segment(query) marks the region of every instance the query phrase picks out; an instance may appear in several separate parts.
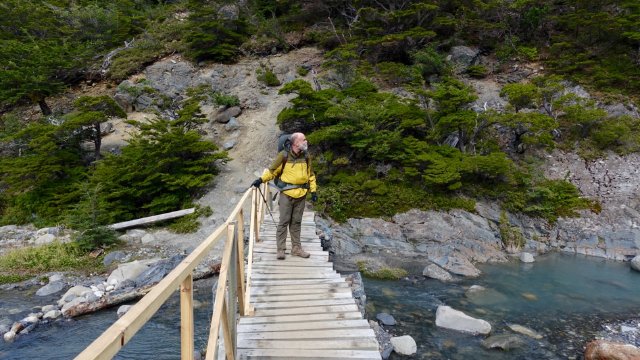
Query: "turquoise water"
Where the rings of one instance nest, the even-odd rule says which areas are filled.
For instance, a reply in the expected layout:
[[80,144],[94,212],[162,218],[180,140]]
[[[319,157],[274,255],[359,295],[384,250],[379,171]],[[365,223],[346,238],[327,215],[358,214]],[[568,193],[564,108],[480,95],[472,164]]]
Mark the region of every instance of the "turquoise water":
[[[501,264],[485,264],[479,266],[483,274],[475,279],[464,279],[454,284],[445,284],[433,279],[417,279],[392,282],[365,280],[365,288],[368,298],[368,314],[373,319],[378,312],[390,312],[398,322],[397,326],[387,328],[396,336],[411,335],[418,345],[418,353],[410,358],[422,359],[581,359],[585,343],[606,333],[606,325],[631,324],[637,326],[640,314],[640,274],[630,269],[628,263],[602,260],[597,258],[560,254],[550,254],[536,258],[536,263],[526,264],[517,261]],[[514,334],[507,326],[511,324],[519,324],[534,330],[544,336],[540,341],[523,336],[524,344],[519,348],[508,351],[483,349],[480,343],[485,336],[474,336],[441,328],[435,326],[435,311],[438,305],[448,305],[473,317],[485,319],[492,324],[492,334]],[[466,290],[472,285],[481,285],[487,289],[473,295],[465,295]]]
[[[390,282],[365,280],[365,289],[368,299],[368,315],[373,319],[378,312],[391,313],[399,324],[388,329],[396,336],[411,335],[418,343],[418,353],[410,358],[392,354],[393,359],[581,359],[585,342],[607,333],[606,325],[625,323],[637,328],[640,318],[640,273],[631,271],[627,263],[601,260],[597,258],[556,254],[539,256],[534,264],[523,264],[518,261],[501,264],[487,264],[479,266],[483,273],[480,277],[447,284],[435,280],[418,277],[408,280]],[[72,359],[88,345],[116,319],[116,307],[76,319],[59,321],[39,326],[31,334],[20,336],[11,345],[0,341],[0,359]],[[179,299],[176,293],[124,348],[115,359],[180,359]],[[521,347],[508,352],[483,349],[480,343],[484,338],[435,327],[435,311],[437,306],[443,304],[490,322],[493,334],[512,333],[506,326],[513,324],[525,325],[544,336],[540,341],[522,336],[524,343]],[[213,278],[196,282],[194,298],[202,302],[203,306],[195,310],[196,349],[202,349],[206,343],[211,312],[211,285]],[[0,292],[0,318],[18,319],[32,311],[31,306],[52,303],[54,299],[41,299],[42,304],[36,304],[32,292]],[[470,285],[483,285],[487,290],[471,297],[464,295]],[[20,313],[10,314],[11,309],[21,309]]]
[[[8,344],[0,339],[0,359],[40,359],[55,360],[72,359],[78,354],[114,322],[117,318],[117,307],[69,320],[64,320],[38,326],[32,333],[17,337],[14,343]],[[180,359],[180,319],[179,296],[177,291],[158,311],[150,320],[113,359],[148,359],[159,360]],[[212,305],[212,292],[211,287],[213,279],[208,279],[195,282],[194,299],[200,301],[202,306],[194,310],[195,324],[195,350],[202,350],[207,344]],[[26,294],[15,292],[0,292],[0,309],[15,307],[17,303],[25,301]],[[30,302],[35,298],[28,296]],[[15,315],[10,318],[21,318]]]

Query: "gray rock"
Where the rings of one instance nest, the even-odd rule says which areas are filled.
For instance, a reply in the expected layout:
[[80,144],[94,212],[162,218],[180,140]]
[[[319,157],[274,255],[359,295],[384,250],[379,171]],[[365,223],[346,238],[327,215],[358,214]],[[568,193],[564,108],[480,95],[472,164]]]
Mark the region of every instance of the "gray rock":
[[70,302],[76,299],[76,298],[84,296],[86,293],[90,293],[92,289],[82,286],[78,285],[71,288],[64,294],[58,302],[58,305],[62,306],[66,303]]
[[133,280],[149,269],[152,265],[159,261],[158,259],[151,259],[149,260],[138,260],[131,262],[119,265],[117,269],[112,272],[107,279],[107,283],[116,287],[116,288],[120,288],[125,280]]
[[120,251],[114,251],[112,252],[111,252],[106,255],[105,256],[103,260],[103,265],[108,266],[115,262],[119,262],[124,260],[127,256],[126,252]]
[[488,349],[501,349],[506,351],[523,346],[525,343],[522,338],[516,335],[512,334],[501,334],[497,335],[492,335],[481,342],[482,346]]
[[7,331],[3,336],[4,341],[8,343],[10,343],[14,341],[16,336],[16,332],[12,331]]
[[35,240],[35,245],[43,245],[51,243],[56,239],[56,236],[52,234],[43,234],[45,235],[38,236]]
[[120,317],[121,317],[129,311],[132,306],[133,305],[123,305],[119,307],[117,311],[117,316]]
[[392,337],[391,340],[392,345],[395,352],[402,355],[414,355],[417,351],[417,345],[415,341],[412,337],[408,335],[397,337]]
[[543,336],[533,330],[518,324],[511,324],[507,326],[513,331],[524,335],[525,335],[534,339],[538,340],[543,338]]
[[223,123],[225,124],[229,122],[232,117],[236,117],[240,115],[242,111],[240,107],[236,106],[234,106],[226,109],[218,113],[215,118],[215,121],[219,123]]
[[435,264],[430,264],[424,268],[422,274],[427,277],[439,280],[445,282],[452,281],[453,279],[452,275],[448,272]]
[[51,274],[53,275],[49,276],[49,279],[48,279],[50,283],[54,282],[61,281],[64,279],[64,275],[60,274]]
[[436,309],[436,324],[437,326],[459,331],[472,333],[473,334],[487,334],[491,332],[491,325],[484,320],[471,317],[463,313],[448,306],[441,306]]
[[236,139],[232,139],[232,140],[227,141],[223,143],[222,148],[225,150],[229,150],[233,148],[237,144],[237,140]]
[[148,67],[144,71],[145,78],[150,86],[166,96],[173,98],[185,91],[188,88],[198,85],[195,74],[196,70],[191,63],[169,59],[159,61]]
[[66,316],[66,314],[68,310],[77,305],[88,302],[86,298],[82,297],[76,297],[71,301],[65,304],[64,305],[61,310],[62,314]]
[[62,314],[62,312],[58,310],[49,310],[43,317],[43,319],[48,320],[52,320],[57,318],[61,316]]
[[57,308],[57,306],[53,305],[47,305],[43,307],[41,311],[46,314],[46,313],[50,311],[58,309]]
[[630,262],[630,264],[631,268],[635,270],[640,272],[640,255],[636,255]]
[[36,236],[38,237],[43,235],[50,234],[56,236],[57,236],[60,234],[61,230],[59,227],[49,227],[45,228],[42,228],[36,231]]
[[161,260],[154,264],[154,265],[138,275],[134,280],[136,287],[141,287],[157,283],[161,280],[182,261],[185,257],[185,255],[176,255],[169,259]]
[[526,263],[530,263],[535,262],[535,260],[532,254],[526,252],[522,252],[519,257],[520,261]]
[[61,291],[65,288],[65,284],[61,281],[57,281],[55,282],[51,282],[38,290],[36,293],[37,296],[48,296],[57,293]]
[[393,326],[396,325],[396,322],[392,315],[391,315],[387,313],[379,313],[376,315],[376,319],[380,321],[383,325],[389,326]]
[[153,234],[146,233],[141,239],[141,243],[144,244],[148,244],[153,242],[157,240]]
[[237,130],[240,128],[240,124],[235,117],[231,116],[229,120],[224,126],[225,130],[230,132],[233,131]]
[[446,59],[450,61],[454,64],[454,66],[460,70],[465,69],[471,65],[475,64],[479,56],[479,50],[464,46],[455,46],[451,48],[450,53]]

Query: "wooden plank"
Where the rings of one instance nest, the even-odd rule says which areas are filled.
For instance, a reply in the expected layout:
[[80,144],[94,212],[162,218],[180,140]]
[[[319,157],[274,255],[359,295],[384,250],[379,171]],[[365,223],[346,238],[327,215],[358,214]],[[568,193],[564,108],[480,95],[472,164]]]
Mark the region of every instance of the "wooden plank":
[[296,360],[300,359],[309,360],[326,360],[365,359],[377,360],[381,359],[379,351],[365,350],[338,350],[312,349],[301,351],[297,349],[245,349],[239,358],[240,360],[249,359],[261,359]]
[[195,212],[195,208],[188,208],[190,209],[185,209],[162,214],[132,220],[113,224],[106,226],[114,230],[118,230],[132,227],[140,225],[148,224],[160,221],[181,217]]
[[303,279],[325,279],[340,278],[340,275],[336,273],[330,274],[312,272],[310,273],[278,273],[274,274],[254,273],[252,277],[254,281],[263,280],[280,280]]
[[294,258],[290,259],[280,260],[269,258],[267,259],[263,259],[260,261],[254,261],[254,266],[290,266],[298,268],[303,267],[329,267],[333,268],[333,263],[326,261],[315,261],[307,259],[304,261],[300,261],[294,265],[293,262]]
[[255,302],[253,306],[257,309],[275,309],[280,308],[303,307],[330,306],[333,305],[345,305],[354,304],[355,300],[352,298],[340,298],[336,299],[321,300],[301,301],[295,301],[277,302],[261,303]]
[[180,303],[181,325],[181,359],[192,360],[194,352],[194,326],[193,303],[193,278],[191,274],[189,274],[182,283],[180,287]]
[[294,307],[275,309],[256,309],[256,316],[266,316],[297,315],[320,314],[328,313],[357,312],[359,311],[357,306],[354,302],[353,304],[337,305],[322,306],[308,307]]
[[293,340],[298,339],[328,339],[361,338],[370,336],[375,337],[373,330],[369,328],[365,329],[346,329],[342,330],[338,329],[324,330],[292,331],[267,332],[255,333],[238,333],[238,341],[246,339],[251,339],[274,340],[278,339],[283,340],[289,339]]
[[264,279],[254,280],[253,282],[255,286],[270,286],[289,285],[293,285],[297,284],[301,286],[309,284],[317,284],[340,283],[344,283],[344,279],[340,278],[331,278],[327,279],[300,279],[292,280]]
[[[284,286],[276,287],[261,287],[257,288],[255,287],[252,289],[254,296],[267,295],[282,295],[311,294],[340,293],[338,292],[351,293],[351,289],[345,284],[341,287],[312,287],[309,285],[305,286],[301,286],[291,285],[291,288],[285,288]],[[317,284],[320,285],[332,285],[330,284]]]
[[[359,339],[344,339],[322,340],[263,340],[245,339],[238,343],[238,348],[241,349],[324,349],[334,350],[338,349],[353,350],[371,350],[378,351],[378,344],[376,340],[369,337],[365,338]],[[244,352],[239,349],[239,353]]]
[[351,329],[369,329],[370,327],[368,321],[361,319],[356,320],[346,320],[324,321],[314,321],[290,323],[266,324],[242,324],[238,328],[238,333],[283,331],[308,330],[324,330],[333,329],[344,330],[348,328]]
[[347,312],[331,312],[315,314],[293,315],[265,316],[244,317],[240,320],[240,324],[254,324],[277,323],[304,322],[310,321],[327,320],[356,319],[362,319],[362,313],[355,311],[349,311]]
[[286,295],[260,295],[255,297],[254,300],[255,303],[267,303],[287,301],[288,302],[292,301],[313,300],[319,300],[342,299],[347,298],[352,299],[352,294],[349,292],[343,292],[341,293],[334,293],[314,294]]

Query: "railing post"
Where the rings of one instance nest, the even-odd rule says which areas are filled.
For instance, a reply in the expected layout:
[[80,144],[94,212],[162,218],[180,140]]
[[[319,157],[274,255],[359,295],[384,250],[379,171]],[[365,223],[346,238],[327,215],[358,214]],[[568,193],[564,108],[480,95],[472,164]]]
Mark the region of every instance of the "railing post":
[[244,306],[245,300],[245,283],[244,278],[245,278],[244,255],[244,219],[243,212],[244,211],[240,210],[237,217],[237,229],[236,231],[237,237],[236,241],[237,245],[237,254],[238,252],[237,261],[237,300],[238,300],[240,316],[245,316],[245,310]]
[[193,304],[193,279],[192,274],[189,274],[183,281],[180,287],[180,298],[181,320],[181,359],[193,360],[194,350],[194,327]]

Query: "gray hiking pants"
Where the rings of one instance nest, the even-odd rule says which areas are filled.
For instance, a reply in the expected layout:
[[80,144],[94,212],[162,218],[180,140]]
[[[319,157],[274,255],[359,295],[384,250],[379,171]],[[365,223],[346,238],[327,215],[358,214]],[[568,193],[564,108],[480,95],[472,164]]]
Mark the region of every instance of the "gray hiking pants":
[[277,227],[276,237],[277,239],[277,250],[286,250],[287,227],[289,230],[291,240],[292,248],[301,245],[300,238],[302,218],[305,206],[305,196],[298,198],[293,198],[282,193],[279,194],[279,208],[280,218]]

